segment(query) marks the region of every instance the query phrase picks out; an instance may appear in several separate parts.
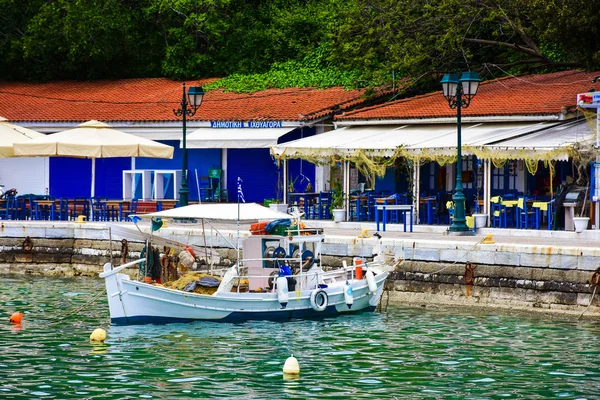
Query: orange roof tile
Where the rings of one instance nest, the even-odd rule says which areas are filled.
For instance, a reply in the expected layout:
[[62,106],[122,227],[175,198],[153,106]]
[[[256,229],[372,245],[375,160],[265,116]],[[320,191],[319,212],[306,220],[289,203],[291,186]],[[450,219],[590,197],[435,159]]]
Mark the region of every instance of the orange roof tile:
[[[592,79],[600,75],[600,72],[586,72],[579,70],[554,73],[504,78],[483,82],[468,108],[462,110],[462,115],[470,117],[513,116],[532,116],[557,115],[565,108],[570,111],[576,106],[576,95],[587,91],[594,86],[600,91],[600,83],[593,84]],[[447,102],[440,91],[432,93],[400,100],[376,106],[363,108],[336,116],[337,121],[366,120],[444,118],[456,117],[456,109],[450,109]]]
[[[102,121],[156,122],[179,121],[180,117],[175,117],[172,110],[180,107],[182,92],[181,83],[163,78],[148,78],[107,81],[65,81],[45,83],[0,82],[0,116],[12,121],[43,122],[76,122],[94,119]],[[239,94],[217,90],[208,92],[196,115],[189,119],[205,121],[237,121],[260,120],[285,121],[308,121],[331,115],[336,111],[348,109],[365,102],[362,90],[347,90],[338,87],[325,89],[306,88],[272,89],[250,94]],[[188,86],[203,85],[216,79],[187,82]]]

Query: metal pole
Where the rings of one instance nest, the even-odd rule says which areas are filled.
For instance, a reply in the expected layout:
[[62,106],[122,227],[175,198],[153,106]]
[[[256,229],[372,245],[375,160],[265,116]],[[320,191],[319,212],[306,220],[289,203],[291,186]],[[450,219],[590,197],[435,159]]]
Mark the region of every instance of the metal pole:
[[465,198],[462,185],[462,160],[461,137],[461,119],[462,97],[462,92],[460,84],[456,87],[457,130],[457,154],[456,181],[455,194],[453,195],[453,199],[455,207],[455,212],[452,224],[449,229],[452,232],[465,232],[470,230],[466,224],[465,211]]
[[187,158],[186,133],[187,100],[186,97],[186,86],[183,82],[183,91],[181,107],[182,111],[183,123],[183,130],[182,153],[182,162],[183,160],[182,171],[181,184],[179,193],[180,195],[180,206],[188,206],[188,198],[189,193],[187,179],[187,171],[188,167]]

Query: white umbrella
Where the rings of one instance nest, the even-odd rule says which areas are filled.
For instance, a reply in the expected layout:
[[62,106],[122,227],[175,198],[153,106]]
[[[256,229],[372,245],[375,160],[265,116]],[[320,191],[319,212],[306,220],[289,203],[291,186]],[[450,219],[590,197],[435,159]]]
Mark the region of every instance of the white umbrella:
[[13,145],[17,142],[26,141],[45,136],[45,135],[36,131],[16,125],[10,123],[4,118],[0,117],[0,158],[5,158],[14,157]]
[[91,197],[95,195],[95,158],[127,157],[172,158],[174,149],[170,146],[113,129],[107,124],[94,120],[79,124],[76,128],[52,134],[39,138],[14,144],[14,156],[57,156],[86,157],[92,159],[92,174]]

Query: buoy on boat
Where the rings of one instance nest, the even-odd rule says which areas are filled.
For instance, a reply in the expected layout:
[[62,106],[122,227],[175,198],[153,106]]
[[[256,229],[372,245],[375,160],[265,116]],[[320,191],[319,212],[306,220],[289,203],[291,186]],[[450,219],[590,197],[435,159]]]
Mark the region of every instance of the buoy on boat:
[[106,332],[103,328],[98,328],[94,330],[90,336],[90,340],[94,342],[104,342],[107,336]]
[[374,274],[373,273],[369,268],[367,268],[366,277],[367,282],[369,289],[370,292],[374,294],[377,290],[377,287]]
[[278,300],[282,307],[282,308],[286,308],[288,301],[289,301],[288,286],[287,278],[282,276],[281,276],[277,278],[277,290]]
[[23,313],[21,312],[16,312],[12,314],[9,319],[9,322],[15,324],[20,324],[22,320],[23,316]]
[[346,282],[344,292],[345,302],[349,309],[352,307],[353,303],[353,291],[352,286],[347,280]]
[[299,364],[296,358],[292,354],[291,356],[287,358],[284,364],[283,369],[283,373],[285,374],[294,375],[298,375],[300,371]]

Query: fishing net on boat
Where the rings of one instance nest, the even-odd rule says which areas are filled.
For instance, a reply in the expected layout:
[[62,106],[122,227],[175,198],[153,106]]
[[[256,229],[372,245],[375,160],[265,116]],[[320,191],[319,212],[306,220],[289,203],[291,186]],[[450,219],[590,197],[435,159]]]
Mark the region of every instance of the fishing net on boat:
[[163,286],[170,288],[185,291],[208,295],[215,293],[222,279],[209,274],[197,272],[189,272],[181,277],[177,280],[172,282],[166,282]]

